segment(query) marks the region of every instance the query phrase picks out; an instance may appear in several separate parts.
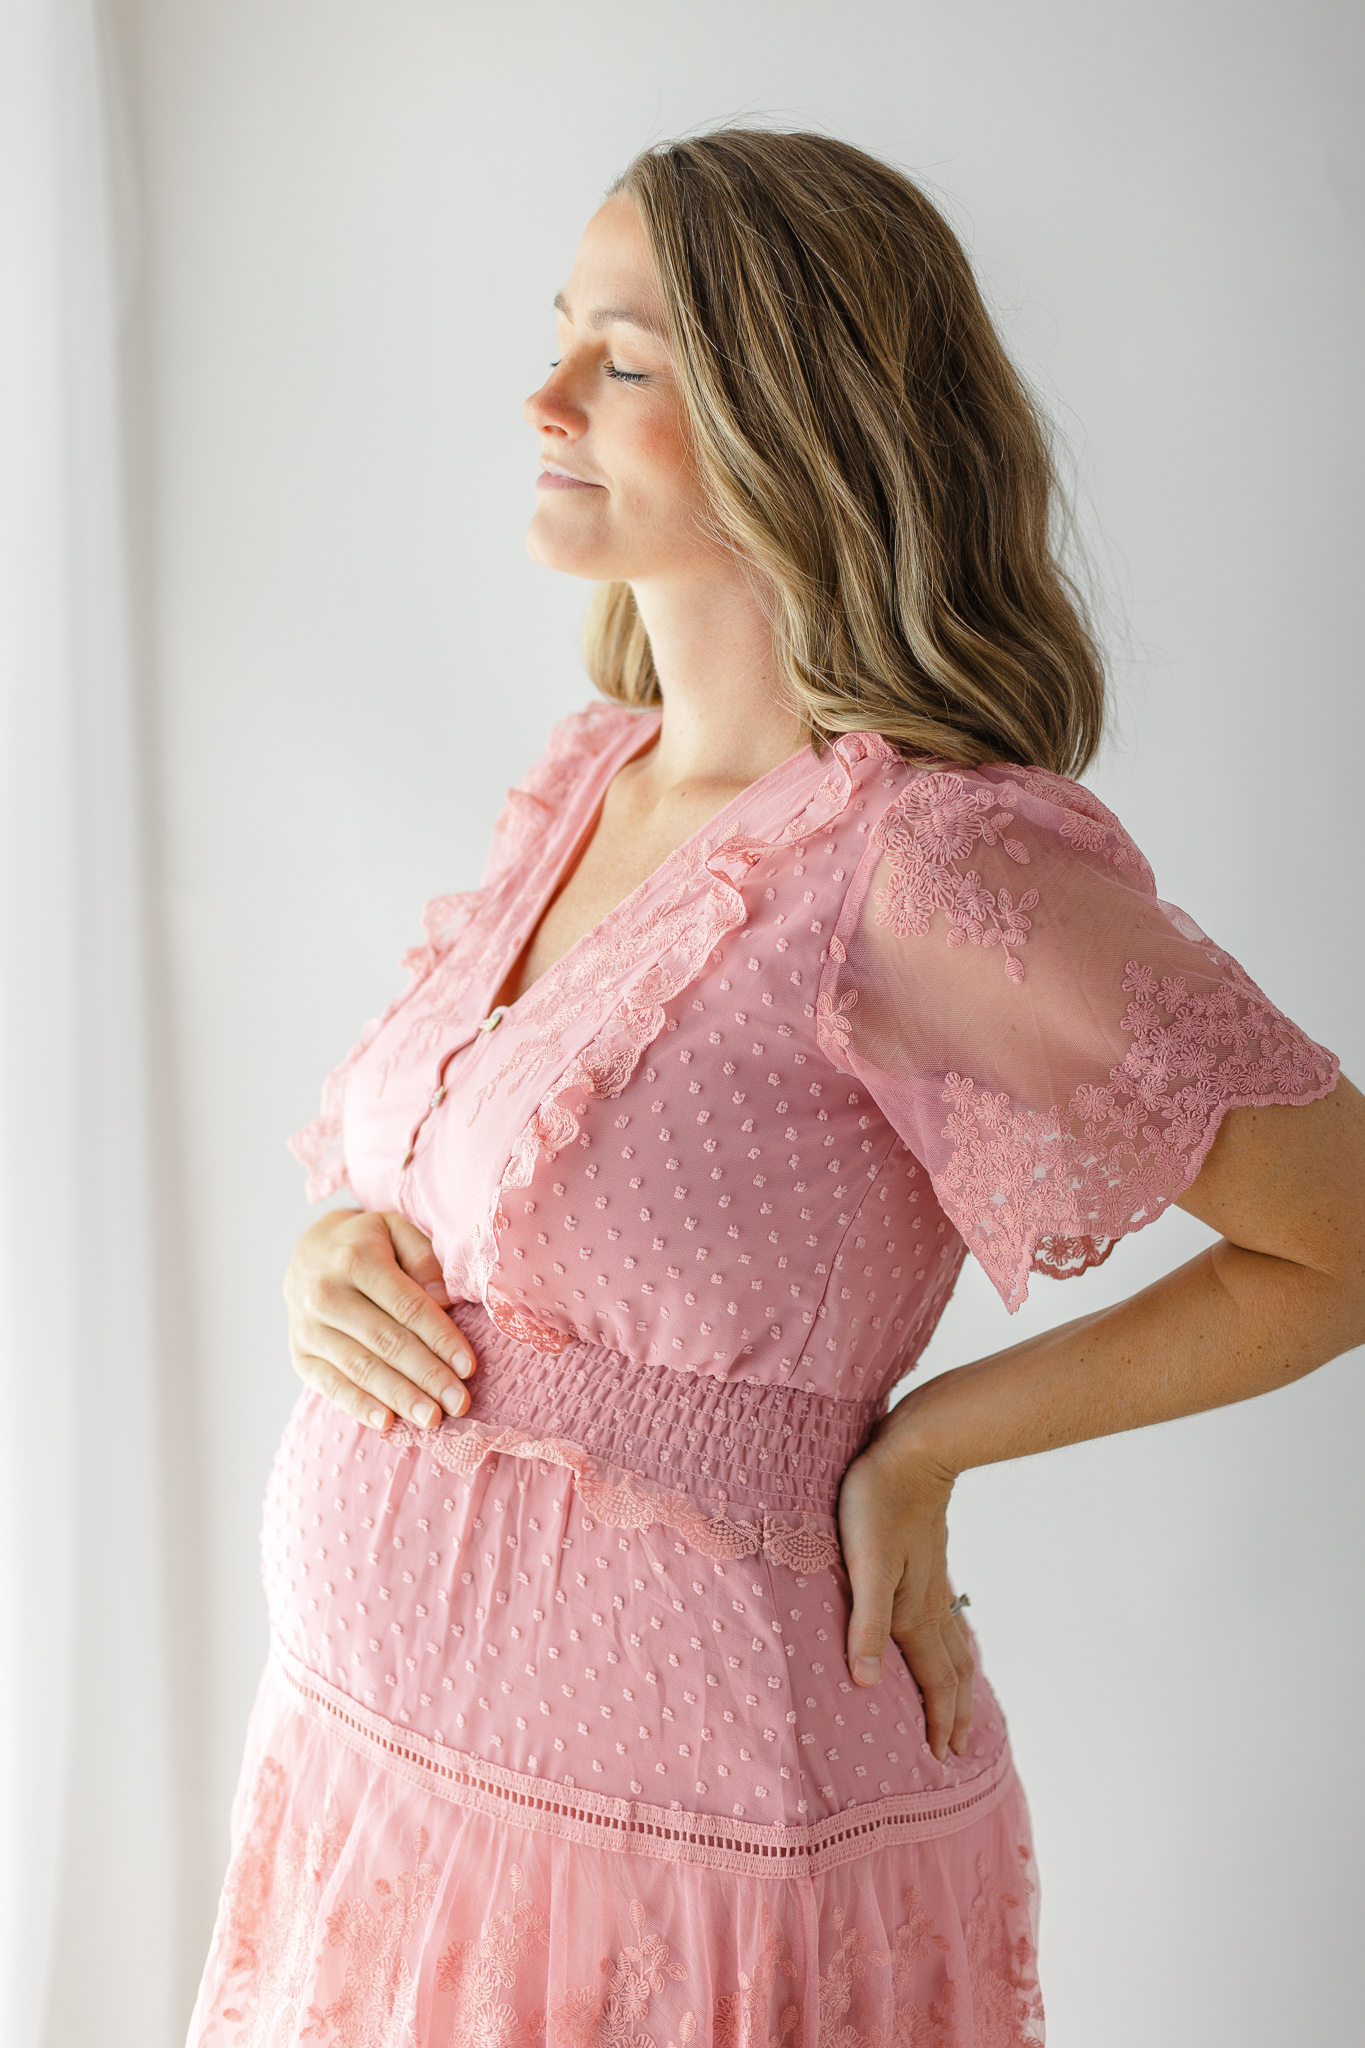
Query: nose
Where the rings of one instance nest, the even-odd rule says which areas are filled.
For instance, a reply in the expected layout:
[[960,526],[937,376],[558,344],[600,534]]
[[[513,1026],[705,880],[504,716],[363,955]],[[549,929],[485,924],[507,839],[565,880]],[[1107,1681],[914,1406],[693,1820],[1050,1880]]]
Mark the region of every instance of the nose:
[[540,388],[525,400],[522,410],[527,424],[541,434],[555,435],[570,440],[579,437],[585,430],[587,422],[583,409],[572,401],[561,363]]

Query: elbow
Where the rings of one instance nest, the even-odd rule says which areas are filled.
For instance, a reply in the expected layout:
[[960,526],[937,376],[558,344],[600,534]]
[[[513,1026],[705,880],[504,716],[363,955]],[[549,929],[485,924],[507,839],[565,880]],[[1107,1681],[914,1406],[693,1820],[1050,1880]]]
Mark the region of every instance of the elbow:
[[1343,1320],[1347,1333],[1340,1350],[1345,1351],[1365,1346],[1365,1276],[1357,1279],[1348,1288]]

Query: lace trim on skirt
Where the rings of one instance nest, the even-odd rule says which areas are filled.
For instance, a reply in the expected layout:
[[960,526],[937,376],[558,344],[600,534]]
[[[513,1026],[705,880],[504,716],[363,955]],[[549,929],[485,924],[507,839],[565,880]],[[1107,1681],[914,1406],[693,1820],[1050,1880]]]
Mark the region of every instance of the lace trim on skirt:
[[976,1780],[943,1790],[883,1798],[805,1827],[766,1826],[574,1790],[503,1768],[405,1730],[369,1711],[312,1673],[275,1643],[271,1655],[301,1709],[351,1749],[398,1776],[462,1807],[577,1843],[753,1875],[783,1878],[818,1875],[892,1843],[938,1839],[965,1827],[1000,1803],[1014,1786],[1013,1764],[1007,1748]]

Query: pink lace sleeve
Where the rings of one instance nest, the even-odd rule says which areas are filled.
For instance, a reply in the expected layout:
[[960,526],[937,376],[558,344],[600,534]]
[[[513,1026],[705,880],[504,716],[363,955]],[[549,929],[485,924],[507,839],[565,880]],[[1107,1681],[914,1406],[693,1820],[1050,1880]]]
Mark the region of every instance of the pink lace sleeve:
[[1080,785],[1033,770],[992,768],[975,771],[914,771],[879,819],[833,934],[818,1003],[820,1040],[833,1062],[862,1081],[931,1175],[940,1201],[1012,1311],[1023,1302],[1031,1270],[1066,1278],[1104,1260],[1118,1238],[1151,1222],[1194,1181],[1225,1112],[1234,1106],[1305,1103],[1332,1090],[1338,1062],[1276,1009],[1246,973],[1182,911],[1158,899],[1150,868],[1114,817]]

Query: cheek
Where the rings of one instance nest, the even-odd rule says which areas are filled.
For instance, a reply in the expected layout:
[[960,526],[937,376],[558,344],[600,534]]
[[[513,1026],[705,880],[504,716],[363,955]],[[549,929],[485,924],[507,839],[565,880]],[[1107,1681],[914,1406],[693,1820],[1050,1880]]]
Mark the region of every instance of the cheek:
[[630,497],[636,510],[653,519],[671,524],[696,512],[702,497],[699,480],[689,455],[688,443],[675,418],[641,420],[632,448]]

